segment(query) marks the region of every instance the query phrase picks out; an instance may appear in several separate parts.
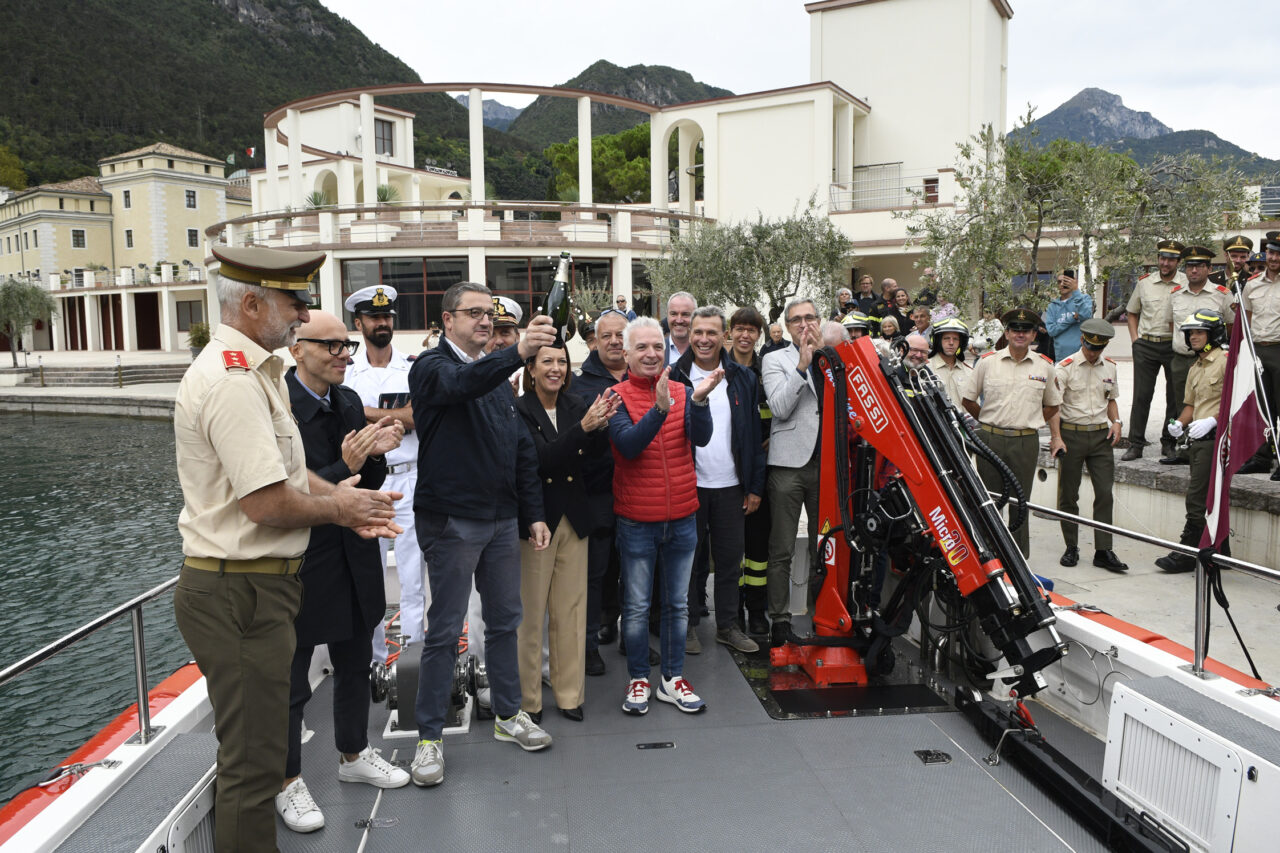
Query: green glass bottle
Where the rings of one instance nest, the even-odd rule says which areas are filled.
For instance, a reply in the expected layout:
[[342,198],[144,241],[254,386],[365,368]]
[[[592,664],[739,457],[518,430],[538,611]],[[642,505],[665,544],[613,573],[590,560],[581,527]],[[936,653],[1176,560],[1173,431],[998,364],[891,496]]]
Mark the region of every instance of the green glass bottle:
[[575,330],[570,321],[571,309],[569,294],[571,254],[567,251],[562,251],[559,257],[557,269],[552,286],[544,301],[541,312],[551,318],[556,329],[556,346],[564,347],[564,340],[572,338]]

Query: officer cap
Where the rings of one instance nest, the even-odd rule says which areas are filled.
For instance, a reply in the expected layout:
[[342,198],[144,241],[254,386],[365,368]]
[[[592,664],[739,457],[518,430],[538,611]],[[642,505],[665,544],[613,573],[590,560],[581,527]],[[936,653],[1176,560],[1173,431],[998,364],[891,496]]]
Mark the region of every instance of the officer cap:
[[1090,318],[1083,321],[1081,325],[1081,339],[1084,344],[1096,349],[1100,349],[1106,346],[1110,339],[1114,337],[1115,331],[1111,324],[1100,318]]
[[1248,264],[1265,264],[1266,259],[1264,252],[1258,251],[1260,252],[1255,252],[1250,255],[1247,261]]
[[345,308],[353,314],[380,315],[395,315],[394,305],[398,297],[398,293],[395,288],[385,285],[372,285],[356,291],[348,296],[344,304]]
[[523,318],[523,312],[518,303],[508,297],[502,296],[492,296],[494,315],[493,326],[508,326],[517,327]]
[[1280,251],[1280,231],[1271,231],[1266,233],[1263,243],[1263,250]]
[[1040,322],[1040,316],[1030,309],[1019,307],[1006,312],[1000,320],[1006,329],[1015,331],[1020,330],[1035,331]]
[[1236,250],[1243,250],[1247,252],[1252,252],[1254,246],[1253,242],[1249,237],[1242,235],[1235,235],[1224,240],[1223,245],[1224,251],[1229,252]]
[[1157,243],[1157,253],[1161,256],[1170,256],[1180,258],[1185,248],[1183,244],[1175,240],[1162,240]]
[[1197,245],[1184,248],[1181,257],[1184,262],[1191,263],[1208,263],[1213,259],[1216,254],[1213,250],[1207,247]]
[[260,247],[240,247],[219,246],[212,248],[212,254],[220,262],[219,275],[228,279],[251,285],[287,291],[297,299],[309,305],[312,301],[310,287],[326,258],[325,252],[300,252]]

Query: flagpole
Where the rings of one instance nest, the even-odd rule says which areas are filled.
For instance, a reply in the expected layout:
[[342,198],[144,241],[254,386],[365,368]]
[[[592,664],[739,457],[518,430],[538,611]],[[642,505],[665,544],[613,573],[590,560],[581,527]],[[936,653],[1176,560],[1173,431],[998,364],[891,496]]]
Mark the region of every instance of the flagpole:
[[1256,401],[1266,427],[1266,436],[1278,458],[1280,458],[1280,444],[1278,440],[1276,423],[1269,408],[1269,403],[1264,392],[1263,375],[1263,367],[1258,358],[1248,318],[1248,309],[1245,303],[1244,288],[1241,283],[1234,291],[1234,300],[1236,307],[1236,322],[1241,323],[1242,339],[1248,349],[1253,360],[1255,392]]

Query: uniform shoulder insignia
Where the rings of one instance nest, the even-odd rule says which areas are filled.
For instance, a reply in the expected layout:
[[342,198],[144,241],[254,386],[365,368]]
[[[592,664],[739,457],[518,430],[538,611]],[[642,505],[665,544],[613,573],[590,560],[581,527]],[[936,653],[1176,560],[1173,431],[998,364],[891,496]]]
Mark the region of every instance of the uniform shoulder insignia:
[[407,355],[405,359],[409,362],[415,362],[418,358],[418,356],[414,355]]
[[1109,357],[1103,356],[1104,359],[1108,362],[1112,364],[1116,364],[1115,360]]
[[226,350],[222,354],[225,369],[229,370],[234,369],[242,369],[248,372],[249,368],[248,359],[243,351],[238,351]]
[[1153,273],[1148,273],[1139,277],[1138,281],[1143,281],[1150,277]]
[[1037,353],[1038,356],[1050,364],[1054,364],[1054,361],[1048,356],[1042,353]]
[[997,354],[997,350],[990,350],[980,356],[983,359],[988,358]]
[[1058,363],[1058,367],[1064,367],[1069,365],[1073,362],[1071,357],[1067,357]]
[[1258,278],[1263,275],[1262,271],[1257,272],[1246,280],[1251,281]]
[[1176,293],[1180,291],[1182,289],[1182,285],[1178,284],[1180,285],[1176,285],[1172,288],[1171,293]]
[[1216,285],[1217,291],[1223,293],[1229,293],[1230,291],[1226,286],[1220,285]]

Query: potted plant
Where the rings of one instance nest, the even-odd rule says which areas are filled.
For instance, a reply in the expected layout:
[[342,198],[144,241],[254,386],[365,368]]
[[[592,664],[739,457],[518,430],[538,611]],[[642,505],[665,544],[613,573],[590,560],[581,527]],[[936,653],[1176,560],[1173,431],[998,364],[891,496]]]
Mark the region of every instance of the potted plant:
[[194,322],[189,325],[188,338],[189,347],[193,360],[199,355],[202,350],[209,342],[211,338],[209,324],[204,322]]

